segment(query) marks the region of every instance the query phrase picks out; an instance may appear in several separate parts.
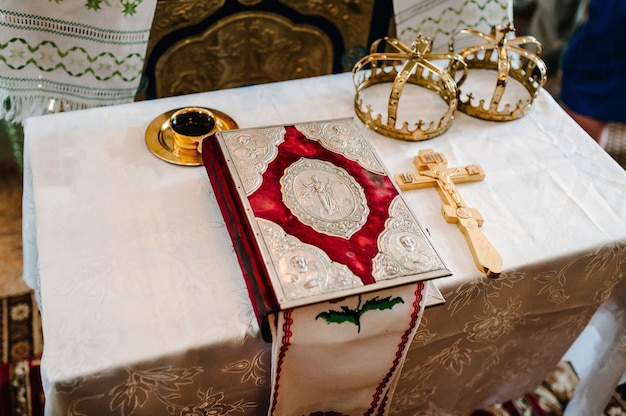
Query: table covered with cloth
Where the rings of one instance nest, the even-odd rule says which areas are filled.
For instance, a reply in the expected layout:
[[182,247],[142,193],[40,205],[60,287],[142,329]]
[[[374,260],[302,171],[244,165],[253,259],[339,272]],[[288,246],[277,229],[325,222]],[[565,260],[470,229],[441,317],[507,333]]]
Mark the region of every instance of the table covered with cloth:
[[[354,116],[354,87],[350,73],[239,88],[30,118],[25,126],[24,221],[24,279],[35,289],[41,310],[45,342],[42,369],[47,414],[174,414],[266,414],[269,405],[271,345],[262,341],[240,268],[204,167],[183,167],[166,163],[149,152],[144,139],[148,123],[167,110],[194,105],[217,109],[231,116],[241,128],[277,125]],[[446,155],[449,166],[479,164],[487,174],[483,181],[457,185],[467,205],[478,209],[485,220],[481,230],[503,257],[504,270],[498,279],[489,279],[476,268],[463,235],[441,215],[442,202],[435,188],[405,191],[404,195],[453,274],[436,282],[447,303],[427,308],[408,354],[393,398],[390,415],[467,415],[474,409],[518,396],[535,388],[556,365],[601,306],[613,302],[614,314],[623,314],[626,288],[623,278],[626,265],[626,173],[571,119],[545,91],[541,91],[529,115],[511,122],[487,122],[457,112],[451,128],[439,137],[421,142],[405,142],[386,138],[358,123],[392,174],[415,170],[413,159],[420,149],[431,148]],[[616,342],[598,362],[612,354],[623,354],[623,325],[614,328]],[[607,365],[599,364],[589,377],[606,380]]]

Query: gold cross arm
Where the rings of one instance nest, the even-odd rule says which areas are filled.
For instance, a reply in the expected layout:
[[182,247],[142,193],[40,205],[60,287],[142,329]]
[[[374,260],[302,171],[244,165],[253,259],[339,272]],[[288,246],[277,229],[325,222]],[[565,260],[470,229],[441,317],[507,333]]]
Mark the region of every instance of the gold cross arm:
[[485,173],[479,165],[471,165],[463,167],[451,168],[447,167],[447,161],[442,153],[437,153],[430,149],[424,149],[413,159],[418,172],[403,173],[394,176],[401,190],[410,190],[431,187],[435,187],[443,200],[442,213],[446,221],[457,224],[458,228],[464,235],[470,248],[471,254],[478,269],[489,277],[496,278],[502,272],[502,257],[478,228],[485,222],[478,210],[467,206],[456,189],[455,184],[460,183],[479,181],[485,178]]

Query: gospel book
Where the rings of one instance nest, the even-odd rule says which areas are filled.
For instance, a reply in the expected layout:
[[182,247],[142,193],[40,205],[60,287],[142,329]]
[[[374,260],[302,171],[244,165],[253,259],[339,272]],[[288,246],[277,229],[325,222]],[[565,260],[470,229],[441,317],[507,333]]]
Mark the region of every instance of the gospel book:
[[268,315],[282,310],[404,284],[451,275],[427,234],[405,201],[373,147],[362,134],[352,118],[269,127],[219,131],[203,142],[203,161],[233,243],[264,338],[269,339]]

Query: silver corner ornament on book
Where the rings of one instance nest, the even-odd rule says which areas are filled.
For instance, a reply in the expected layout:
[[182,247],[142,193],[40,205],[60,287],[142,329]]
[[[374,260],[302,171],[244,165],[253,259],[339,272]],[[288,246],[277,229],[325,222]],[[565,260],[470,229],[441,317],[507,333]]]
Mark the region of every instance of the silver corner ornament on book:
[[262,328],[266,325],[266,315],[282,310],[400,285],[450,275],[449,271],[411,210],[373,148],[360,132],[352,118],[217,132],[203,143],[203,160],[228,228]]

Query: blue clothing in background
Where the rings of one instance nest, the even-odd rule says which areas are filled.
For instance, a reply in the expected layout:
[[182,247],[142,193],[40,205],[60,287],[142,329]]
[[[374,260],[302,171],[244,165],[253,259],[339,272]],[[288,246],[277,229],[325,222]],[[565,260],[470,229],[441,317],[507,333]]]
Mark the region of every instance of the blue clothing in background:
[[587,21],[573,37],[564,52],[561,65],[563,73],[561,99],[566,106],[577,113],[600,120],[626,123],[626,0],[590,0]]

